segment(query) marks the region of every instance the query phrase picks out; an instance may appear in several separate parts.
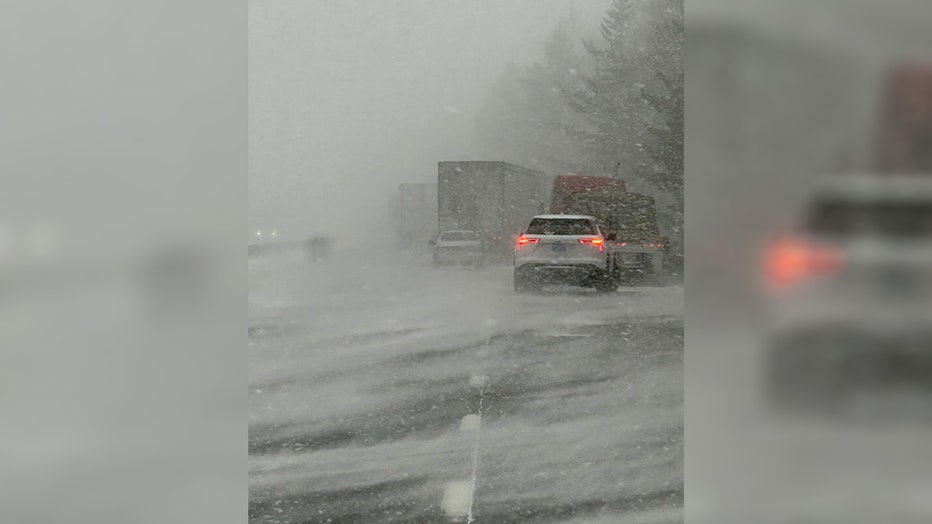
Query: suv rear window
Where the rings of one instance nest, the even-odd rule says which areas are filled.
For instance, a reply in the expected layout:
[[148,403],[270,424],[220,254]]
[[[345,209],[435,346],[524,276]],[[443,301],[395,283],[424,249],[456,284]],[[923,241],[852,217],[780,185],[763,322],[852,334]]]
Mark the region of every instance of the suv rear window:
[[534,218],[530,223],[526,233],[538,235],[593,235],[597,234],[597,230],[593,222],[587,219],[538,218]]
[[445,241],[474,241],[478,240],[478,236],[475,232],[461,231],[463,232],[458,231],[456,232],[445,232],[440,235],[440,240]]
[[819,201],[810,207],[807,222],[808,229],[816,233],[834,236],[855,236],[868,234],[895,237],[925,237],[932,236],[932,202],[922,201],[886,201],[858,202],[834,200]]

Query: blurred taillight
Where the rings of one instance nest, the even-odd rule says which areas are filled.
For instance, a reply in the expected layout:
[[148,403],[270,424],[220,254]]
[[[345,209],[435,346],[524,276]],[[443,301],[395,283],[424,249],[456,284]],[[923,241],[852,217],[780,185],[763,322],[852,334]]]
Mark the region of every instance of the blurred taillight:
[[581,244],[585,244],[592,245],[598,247],[601,252],[603,249],[604,240],[599,237],[591,237],[589,238],[580,238],[579,241]]
[[517,238],[516,245],[516,250],[519,250],[523,246],[530,244],[536,244],[541,240],[538,238],[530,238],[525,236],[521,236]]
[[766,253],[765,268],[766,283],[772,287],[783,288],[810,277],[834,275],[839,272],[843,266],[843,256],[837,247],[815,244],[800,238],[783,238],[774,243]]

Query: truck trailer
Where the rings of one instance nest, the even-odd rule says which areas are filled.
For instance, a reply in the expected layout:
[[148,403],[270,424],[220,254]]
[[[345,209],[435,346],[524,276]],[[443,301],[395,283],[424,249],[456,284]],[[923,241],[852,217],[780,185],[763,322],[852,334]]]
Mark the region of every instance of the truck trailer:
[[877,135],[876,171],[881,174],[932,174],[932,63],[901,64],[890,72],[884,91],[879,128]]
[[439,231],[475,231],[481,236],[487,261],[505,261],[511,258],[515,240],[533,216],[545,212],[550,198],[552,178],[545,173],[498,161],[440,161],[438,165],[437,204]]
[[429,241],[437,235],[437,184],[431,183],[407,183],[399,185],[396,211],[400,238],[403,247],[408,249],[413,248],[426,249]]

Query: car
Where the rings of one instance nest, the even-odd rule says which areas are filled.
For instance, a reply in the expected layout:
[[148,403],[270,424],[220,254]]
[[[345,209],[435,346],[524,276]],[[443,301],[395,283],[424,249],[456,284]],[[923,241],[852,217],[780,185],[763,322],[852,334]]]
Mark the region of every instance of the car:
[[430,241],[433,248],[433,265],[436,267],[448,265],[462,265],[481,266],[483,254],[483,245],[479,235],[476,231],[458,230],[440,232],[436,240]]
[[611,290],[615,281],[609,269],[609,258],[605,248],[605,238],[594,217],[586,215],[539,215],[532,218],[527,228],[516,240],[514,255],[514,290],[520,292],[532,290],[543,284],[564,284],[591,287],[601,291]]
[[328,257],[331,251],[332,243],[332,238],[328,236],[318,235],[307,239],[304,243],[304,248],[309,259],[316,262],[324,259]]
[[[796,225],[777,237],[764,252],[764,282],[767,293],[763,377],[765,396],[772,408],[819,408],[823,414],[847,414],[868,406],[885,405],[889,414],[892,398],[932,390],[932,179],[928,176],[888,175],[837,175],[819,180],[805,202]],[[928,412],[929,399],[920,402]]]

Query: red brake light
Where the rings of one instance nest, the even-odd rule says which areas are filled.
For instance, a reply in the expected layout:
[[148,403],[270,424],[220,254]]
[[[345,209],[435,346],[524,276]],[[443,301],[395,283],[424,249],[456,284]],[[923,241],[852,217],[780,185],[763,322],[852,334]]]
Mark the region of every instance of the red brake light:
[[841,254],[836,248],[825,246],[814,245],[803,240],[792,238],[786,238],[775,243],[767,253],[765,272],[767,283],[772,286],[785,287],[791,285],[809,277],[835,274],[841,269],[843,262]]
[[536,244],[541,240],[538,238],[530,238],[525,236],[521,236],[517,238],[516,245],[516,250],[519,250],[522,246],[530,244]]
[[601,252],[603,249],[604,240],[599,237],[591,237],[589,238],[580,238],[579,241],[582,244],[590,244],[599,248]]

